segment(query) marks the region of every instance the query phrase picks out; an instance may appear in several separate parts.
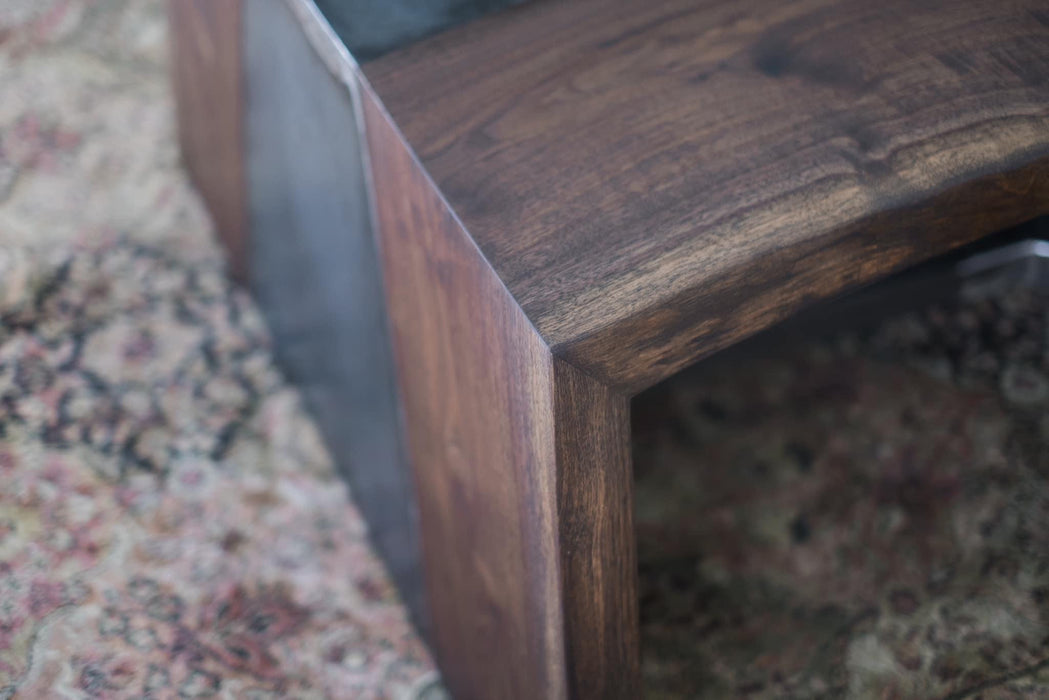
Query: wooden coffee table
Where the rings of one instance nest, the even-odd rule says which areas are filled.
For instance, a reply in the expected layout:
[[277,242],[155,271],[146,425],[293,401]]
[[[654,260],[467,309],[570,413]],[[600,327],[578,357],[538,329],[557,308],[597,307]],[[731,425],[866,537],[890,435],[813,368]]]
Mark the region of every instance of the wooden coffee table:
[[463,698],[638,697],[640,689],[629,417],[630,397],[701,358],[823,299],[1049,211],[1049,9],[1043,1],[706,0],[536,2],[451,30],[359,67],[309,0],[171,0],[182,150],[229,247],[234,269],[253,286],[274,327],[278,352],[308,398],[454,695]]

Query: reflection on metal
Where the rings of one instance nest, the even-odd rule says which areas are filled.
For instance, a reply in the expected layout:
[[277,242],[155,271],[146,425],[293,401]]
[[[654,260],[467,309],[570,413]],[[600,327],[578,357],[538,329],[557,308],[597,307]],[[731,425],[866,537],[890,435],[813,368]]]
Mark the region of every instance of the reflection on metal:
[[1005,288],[1027,287],[1034,288],[1049,288],[1049,241],[1033,239],[1029,239],[1010,244],[971,256],[958,264],[955,269],[958,275],[965,278],[963,293],[969,295],[1000,292]]
[[388,566],[417,622],[425,629],[417,524],[411,475],[404,446],[379,265],[355,97],[356,65],[309,0],[253,0],[244,3],[243,40],[247,106],[246,138],[252,287],[270,325],[279,362],[291,381],[300,388],[357,503],[369,522],[372,540]]

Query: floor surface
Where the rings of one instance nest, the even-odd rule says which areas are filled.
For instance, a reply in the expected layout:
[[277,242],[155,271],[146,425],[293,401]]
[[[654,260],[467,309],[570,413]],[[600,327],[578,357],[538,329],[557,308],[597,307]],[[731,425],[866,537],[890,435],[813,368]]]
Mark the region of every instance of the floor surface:
[[442,695],[427,651],[409,625],[388,576],[367,543],[366,530],[296,394],[274,367],[266,330],[250,298],[230,285],[209,223],[178,162],[167,76],[164,4],[152,0],[0,0],[0,697],[436,698]]

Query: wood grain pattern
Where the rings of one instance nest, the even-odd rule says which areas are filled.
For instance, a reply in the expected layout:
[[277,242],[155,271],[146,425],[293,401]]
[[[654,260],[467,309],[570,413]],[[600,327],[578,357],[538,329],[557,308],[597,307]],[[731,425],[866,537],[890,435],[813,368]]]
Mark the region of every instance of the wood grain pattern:
[[[226,239],[251,270],[254,291],[267,315],[283,367],[302,390],[371,527],[372,535],[438,657],[446,685],[460,698],[634,698],[639,693],[637,609],[627,398],[556,359],[454,216],[368,88],[362,102],[369,146],[377,231],[373,231],[353,100],[359,75],[307,5],[261,0],[243,6],[243,17],[194,15],[200,8],[175,0],[171,11],[183,24],[177,43],[182,46],[201,20],[213,31],[243,31],[244,91],[252,97],[244,125],[251,247],[243,237]],[[216,141],[224,124],[206,125],[198,109],[208,99],[224,104],[209,76],[200,75],[214,55],[203,50],[181,66],[180,110],[189,116],[182,146],[216,212],[235,212],[241,192],[222,179],[232,156]],[[406,482],[384,316],[388,308],[417,491]],[[416,598],[424,578],[430,610]],[[417,565],[420,531],[425,574]]]
[[[447,686],[460,698],[629,698],[638,696],[637,611],[627,398],[557,360],[455,218],[375,98],[365,90],[363,104],[371,156],[377,233],[371,227],[352,99],[356,69],[333,46],[316,46],[329,38],[307,7],[262,0],[252,3],[223,31],[243,30],[244,86],[252,96],[244,127],[251,247],[236,249],[250,267],[255,292],[269,320],[283,367],[304,393],[370,525],[372,535],[436,653]],[[221,185],[203,145],[218,137],[192,112],[213,86],[196,87],[183,111],[191,113],[185,156],[204,173],[199,182],[217,211],[231,212],[239,191]],[[395,390],[387,372],[385,312],[373,243],[379,243],[417,492],[403,482]],[[183,69],[183,80],[198,79],[202,62]],[[417,600],[418,584],[425,580],[430,609]],[[419,526],[420,520],[425,574],[417,566]],[[176,0],[173,15],[197,10]],[[226,240],[243,247],[246,238]]]
[[547,348],[446,207],[368,91],[364,92],[364,107],[387,294],[411,456],[416,477],[427,588],[433,621],[432,645],[446,683],[456,698],[557,698],[565,696],[557,536],[556,487],[551,358]]
[[246,281],[248,270],[247,262],[246,189],[243,165],[244,153],[242,134],[244,99],[242,86],[241,25],[241,0],[168,0],[170,42],[179,140],[183,159],[213,218],[217,232],[227,251],[231,272],[241,281]]
[[387,294],[410,449],[416,477],[427,588],[433,624],[432,643],[448,687],[458,698],[586,698],[637,697],[637,614],[629,452],[628,399],[553,358],[550,351],[440,197],[368,88],[363,97]]
[[556,434],[558,463],[558,503],[566,653],[569,691],[572,698],[641,698],[636,542],[633,521],[633,477],[631,464],[629,399],[558,359],[554,360]]
[[705,354],[770,324],[812,299],[823,298],[978,237],[1049,211],[1049,11],[1042,0],[900,0],[700,1],[583,0],[575,3],[536,2],[440,35],[364,66],[373,87],[470,234],[553,351],[606,382],[634,391],[656,382]]
[[[260,41],[258,85],[277,119],[251,127],[260,202],[279,205],[258,215],[273,246],[258,248],[260,268],[277,269],[286,253],[317,273],[305,295],[323,317],[339,318],[342,309],[325,301],[348,293],[339,258],[356,257],[358,282],[378,255],[414,482],[430,618],[430,638],[447,685],[458,698],[636,697],[639,693],[636,583],[629,449],[629,396],[701,357],[779,320],[801,307],[1049,210],[1049,12],[1041,0],[886,0],[801,0],[540,1],[446,33],[366,66],[374,93],[308,0],[292,0],[296,16],[321,59],[315,83],[291,70],[284,38]],[[236,0],[171,0],[183,152],[239,264],[245,260],[244,200],[240,128],[239,5]],[[370,173],[378,250],[355,233],[362,207],[349,206],[347,185]],[[351,173],[353,122],[347,99],[360,80],[368,169]],[[351,326],[364,335],[373,316],[362,313]],[[287,224],[295,243],[274,236]]]

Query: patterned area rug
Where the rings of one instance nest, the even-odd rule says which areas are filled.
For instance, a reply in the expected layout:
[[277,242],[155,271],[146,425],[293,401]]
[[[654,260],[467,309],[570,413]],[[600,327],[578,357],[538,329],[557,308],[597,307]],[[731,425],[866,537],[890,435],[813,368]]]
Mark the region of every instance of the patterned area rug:
[[367,545],[366,531],[297,397],[274,369],[265,329],[251,301],[229,285],[207,221],[178,166],[167,83],[164,5],[153,0],[0,0],[0,605],[0,698],[280,697],[415,698],[440,696],[431,659],[409,625],[385,571]]
[[642,398],[635,408],[637,489],[645,678],[652,698],[1049,698],[1049,296],[1016,288],[1002,293],[974,293],[883,321],[870,331],[840,333],[824,340],[769,339],[702,364]]
[[[229,286],[208,222],[178,166],[166,78],[163,11],[157,0],[0,0],[0,697],[240,697],[433,698],[443,695],[426,650],[415,636],[299,398],[274,368],[265,330],[251,300]],[[1049,300],[1029,291],[974,297],[890,319],[872,331],[777,344],[772,353],[731,353],[707,362],[645,396],[636,405],[639,538],[645,678],[651,697],[764,698],[1043,698],[1049,690]]]

